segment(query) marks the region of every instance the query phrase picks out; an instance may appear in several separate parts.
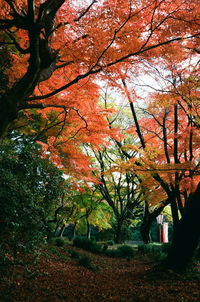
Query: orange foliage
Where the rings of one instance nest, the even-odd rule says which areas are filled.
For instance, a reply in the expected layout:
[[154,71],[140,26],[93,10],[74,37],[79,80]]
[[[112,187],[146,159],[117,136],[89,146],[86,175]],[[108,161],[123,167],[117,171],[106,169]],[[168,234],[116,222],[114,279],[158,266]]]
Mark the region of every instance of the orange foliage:
[[[84,155],[81,149],[82,144],[92,144],[94,148],[98,148],[100,144],[106,144],[106,137],[111,136],[119,140],[120,136],[115,129],[110,129],[106,118],[111,112],[98,106],[100,81],[107,80],[117,86],[125,70],[134,64],[139,63],[143,60],[154,63],[156,59],[166,58],[170,61],[179,55],[177,60],[182,60],[197,46],[197,40],[193,38],[188,39],[188,36],[196,36],[199,30],[198,11],[198,0],[190,1],[171,0],[157,1],[141,0],[132,2],[121,0],[93,1],[89,7],[83,2],[65,0],[56,14],[53,33],[49,42],[51,48],[59,52],[59,58],[56,69],[48,80],[36,84],[31,98],[29,94],[20,102],[28,107],[37,107],[42,119],[46,119],[47,129],[50,124],[49,118],[53,110],[57,118],[56,122],[59,127],[49,128],[47,134],[51,137],[46,141],[47,146],[43,144],[45,152],[50,151],[52,160],[60,166],[64,165],[67,173],[71,173],[89,177],[90,165],[88,156]],[[13,25],[12,29],[15,33],[15,39],[12,46],[8,45],[12,67],[6,72],[9,77],[9,85],[12,86],[26,74],[30,61],[30,55],[20,52],[20,48],[27,49],[30,45],[30,37],[27,30]],[[28,9],[27,5],[28,1],[22,0],[9,1],[0,0],[1,19],[12,20],[13,10],[22,16]],[[155,129],[154,121],[150,121],[151,128],[144,135],[149,144],[161,146],[157,138],[153,137],[150,131]],[[34,20],[37,25],[41,5],[48,2],[38,0],[33,1],[35,5]],[[10,39],[10,32],[6,28],[5,35],[1,37],[3,43]],[[158,154],[156,160],[162,162],[162,155]],[[180,135],[186,130],[184,125],[180,131]],[[43,27],[39,38],[44,36]],[[187,129],[187,135],[191,132]],[[186,141],[182,141],[183,146]],[[99,76],[95,77],[98,72]]]

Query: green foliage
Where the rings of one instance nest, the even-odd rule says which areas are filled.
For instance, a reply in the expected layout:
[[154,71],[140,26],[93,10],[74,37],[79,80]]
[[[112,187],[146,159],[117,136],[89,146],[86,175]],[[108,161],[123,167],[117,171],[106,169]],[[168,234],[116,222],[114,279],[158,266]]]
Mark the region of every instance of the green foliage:
[[167,257],[167,253],[170,247],[170,243],[162,243],[164,244],[156,243],[152,243],[148,244],[142,244],[138,246],[138,251],[142,254],[152,254],[156,262],[163,262],[165,261]]
[[120,257],[119,254],[119,250],[117,249],[108,249],[105,251],[105,255],[113,258],[117,258]]
[[90,269],[92,268],[92,259],[88,256],[82,256],[79,260],[79,264]]
[[122,245],[118,247],[116,248],[118,249],[109,249],[105,251],[105,255],[108,256],[115,258],[125,258],[130,259],[134,257],[134,251],[132,247],[128,245]]
[[102,245],[113,246],[115,244],[114,240],[108,240],[106,241],[100,241],[99,244]]
[[104,230],[103,230],[99,232],[98,236],[98,240],[101,241],[107,241],[111,240],[114,241],[114,234],[115,236],[113,228],[109,228]]
[[70,250],[69,252],[71,257],[78,260],[82,257],[81,253],[78,252],[73,250]]
[[69,252],[72,258],[73,258],[78,261],[79,264],[85,267],[94,271],[99,271],[99,267],[93,264],[92,261],[91,257],[90,257],[86,255],[84,255],[74,250],[69,250]]
[[156,261],[162,261],[166,258],[167,254],[168,251],[170,247],[170,243],[165,243],[161,244],[157,243],[151,243],[149,244],[144,244],[138,245],[138,251],[143,254],[154,254],[154,257]]
[[56,238],[55,241],[55,243],[57,247],[61,247],[65,246],[65,240],[61,238]]
[[117,249],[119,252],[119,256],[123,258],[133,258],[134,256],[134,251],[132,247],[127,245],[122,245],[117,248]]
[[101,253],[102,249],[102,246],[100,244],[96,243],[96,241],[88,239],[83,237],[84,238],[78,237],[76,237],[73,241],[73,245],[80,248],[84,249],[93,253]]
[[59,170],[47,160],[40,157],[40,150],[37,144],[30,143],[26,140],[15,134],[12,139],[6,139],[0,148],[0,201],[1,205],[0,220],[0,237],[1,241],[0,248],[1,252],[0,259],[0,265],[8,267],[8,265],[13,266],[22,263],[22,255],[25,254],[35,258],[39,251],[39,246],[45,242],[48,231],[48,225],[47,220],[55,204],[60,197],[63,187],[63,179]]
[[79,262],[79,264],[87,268],[92,270],[93,271],[97,272],[99,271],[99,267],[95,265],[92,263],[92,259],[88,256],[85,255],[81,257],[78,262]]
[[162,251],[165,253],[167,253],[171,245],[171,243],[163,243],[161,246]]

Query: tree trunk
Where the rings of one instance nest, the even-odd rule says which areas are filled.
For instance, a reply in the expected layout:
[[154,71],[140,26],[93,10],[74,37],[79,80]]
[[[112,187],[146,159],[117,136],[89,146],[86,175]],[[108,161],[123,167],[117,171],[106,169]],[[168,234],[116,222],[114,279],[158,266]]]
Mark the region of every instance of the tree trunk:
[[148,223],[146,220],[145,222],[143,221],[140,227],[140,232],[143,242],[146,244],[150,243],[152,241],[150,233],[150,230],[153,220],[150,220],[149,218]]
[[200,182],[196,190],[192,195],[185,209],[185,214],[180,220],[173,238],[172,245],[169,251],[167,259],[167,267],[174,270],[185,270],[190,262],[195,250],[199,244],[200,236]]
[[149,211],[149,205],[147,201],[145,201],[145,207],[143,219],[142,223],[140,227],[140,231],[142,239],[143,240],[145,244],[147,244],[151,242],[151,238],[150,231],[152,224],[156,217],[161,213],[165,206],[166,205],[160,206],[160,207],[156,209],[152,212]]
[[66,226],[67,225],[63,224],[59,232],[58,237],[62,237]]
[[121,242],[121,234],[123,222],[119,217],[117,220],[117,221],[115,229],[115,233],[114,240],[116,244],[117,242],[117,244]]
[[75,238],[76,236],[76,232],[77,222],[75,222],[73,226],[73,233],[72,231],[73,237],[71,238]]
[[151,215],[149,211],[149,206],[147,201],[145,201],[145,203],[144,214],[142,223],[140,227],[140,231],[142,239],[143,240],[145,244],[147,244],[151,242],[150,230],[153,220],[152,218],[151,220]]
[[88,220],[89,219],[86,219],[87,227],[87,235],[86,233],[87,239],[90,239],[91,235],[91,231],[90,224]]
[[17,118],[17,111],[16,104],[12,104],[9,100],[9,99],[4,96],[0,96],[0,105],[1,109],[0,114],[0,138],[2,138],[6,132],[7,129],[10,123],[16,118]]

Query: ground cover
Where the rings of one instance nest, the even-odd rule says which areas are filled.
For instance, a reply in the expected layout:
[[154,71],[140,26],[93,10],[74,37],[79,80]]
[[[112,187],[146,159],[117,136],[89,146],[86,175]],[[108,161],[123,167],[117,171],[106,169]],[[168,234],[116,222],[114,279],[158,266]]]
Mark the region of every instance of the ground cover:
[[[171,271],[161,272],[158,267],[155,268],[156,262],[153,255],[137,255],[132,259],[113,258],[100,255],[93,254],[71,246],[57,247],[51,245],[42,252],[39,261],[37,265],[32,266],[31,270],[35,274],[25,275],[19,273],[16,277],[14,287],[10,288],[8,293],[8,287],[4,284],[1,290],[1,302],[77,302],[107,302],[111,301],[116,302],[181,302],[186,302],[199,301],[200,293],[200,282],[199,273],[176,274]],[[80,259],[85,259],[90,260],[81,263]]]

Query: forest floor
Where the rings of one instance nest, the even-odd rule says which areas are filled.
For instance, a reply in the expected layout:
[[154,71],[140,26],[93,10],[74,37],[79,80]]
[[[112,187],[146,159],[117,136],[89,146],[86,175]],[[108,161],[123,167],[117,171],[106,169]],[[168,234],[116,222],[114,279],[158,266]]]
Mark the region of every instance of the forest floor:
[[[51,246],[43,252],[37,265],[32,266],[32,270],[36,273],[34,276],[23,276],[19,273],[15,280],[15,286],[9,289],[8,295],[6,299],[7,288],[3,286],[0,296],[6,298],[0,298],[0,302],[93,302],[185,302],[200,301],[200,276],[199,278],[200,266],[196,273],[178,274],[171,271],[161,271],[155,268],[156,262],[153,255],[137,255],[132,260],[126,259],[112,258],[94,254],[72,247],[59,247]],[[75,256],[79,253],[86,256],[91,260],[91,268],[84,267],[79,261],[70,255],[69,250],[74,251]]]

